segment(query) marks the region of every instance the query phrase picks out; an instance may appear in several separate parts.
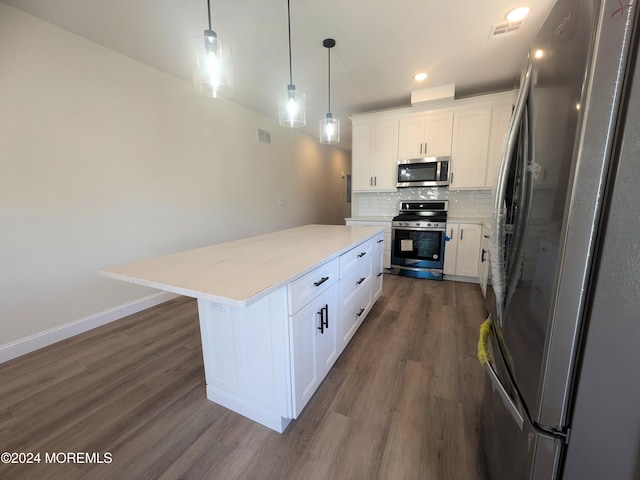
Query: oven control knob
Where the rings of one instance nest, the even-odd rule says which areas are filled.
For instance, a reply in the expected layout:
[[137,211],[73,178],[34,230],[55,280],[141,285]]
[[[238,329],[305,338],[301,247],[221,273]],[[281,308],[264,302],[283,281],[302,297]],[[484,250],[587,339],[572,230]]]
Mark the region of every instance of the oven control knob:
[[418,222],[417,221],[415,225],[418,227],[420,226],[420,223]]

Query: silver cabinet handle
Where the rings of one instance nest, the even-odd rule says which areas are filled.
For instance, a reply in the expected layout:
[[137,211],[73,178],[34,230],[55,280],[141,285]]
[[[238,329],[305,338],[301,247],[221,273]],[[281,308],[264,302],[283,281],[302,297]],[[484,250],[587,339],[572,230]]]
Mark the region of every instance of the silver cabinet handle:
[[420,154],[424,153],[423,152],[423,145],[421,142],[420,147]]
[[463,233],[464,229],[462,228],[460,231],[460,240],[463,240]]

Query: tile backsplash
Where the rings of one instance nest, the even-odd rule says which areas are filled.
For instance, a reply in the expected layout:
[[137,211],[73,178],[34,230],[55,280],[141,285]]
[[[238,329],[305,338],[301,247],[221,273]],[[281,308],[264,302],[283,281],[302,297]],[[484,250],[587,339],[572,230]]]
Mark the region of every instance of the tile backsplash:
[[354,201],[352,205],[352,216],[388,217],[397,215],[400,201],[411,200],[449,200],[448,216],[452,217],[491,218],[493,203],[493,190],[451,190],[435,187],[437,188],[408,188],[400,189],[396,192],[379,192],[353,193]]

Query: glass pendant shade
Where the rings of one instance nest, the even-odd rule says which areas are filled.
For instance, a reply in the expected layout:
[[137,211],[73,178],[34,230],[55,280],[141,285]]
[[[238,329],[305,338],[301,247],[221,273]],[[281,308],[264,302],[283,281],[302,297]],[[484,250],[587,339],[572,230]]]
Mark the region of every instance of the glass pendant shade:
[[319,141],[323,144],[338,144],[340,141],[340,121],[333,117],[331,113],[328,113],[325,118],[320,121]]
[[226,98],[231,96],[233,92],[233,87],[231,61],[231,52],[229,47],[210,30],[206,30],[202,36],[195,37],[191,40],[193,64],[193,81],[196,91],[206,96],[217,98]]
[[328,112],[325,118],[320,120],[319,141],[322,144],[338,144],[340,141],[340,123],[338,119],[333,118],[331,111],[331,63],[331,57],[330,53],[332,48],[336,45],[336,41],[331,38],[323,40],[323,46],[327,48],[328,58]]
[[287,90],[280,93],[279,106],[279,121],[280,125],[291,128],[297,128],[305,126],[306,122],[305,95],[301,92],[296,90],[295,85],[289,84]]

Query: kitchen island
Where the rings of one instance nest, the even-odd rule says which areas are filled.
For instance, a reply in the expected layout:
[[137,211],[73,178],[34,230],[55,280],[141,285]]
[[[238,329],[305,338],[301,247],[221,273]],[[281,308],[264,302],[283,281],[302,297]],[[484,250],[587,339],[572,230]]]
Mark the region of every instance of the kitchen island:
[[382,290],[384,237],[382,228],[320,225],[309,225],[144,260],[104,269],[99,272],[104,276],[197,298],[204,362],[207,398],[279,432],[283,432],[290,421],[298,416],[376,301]]

